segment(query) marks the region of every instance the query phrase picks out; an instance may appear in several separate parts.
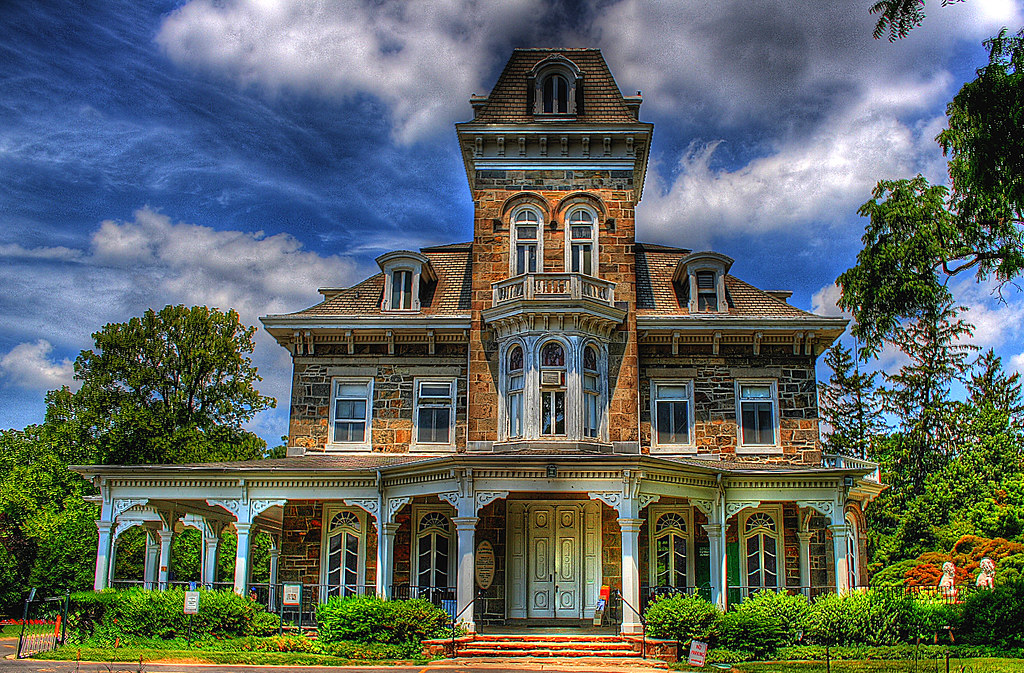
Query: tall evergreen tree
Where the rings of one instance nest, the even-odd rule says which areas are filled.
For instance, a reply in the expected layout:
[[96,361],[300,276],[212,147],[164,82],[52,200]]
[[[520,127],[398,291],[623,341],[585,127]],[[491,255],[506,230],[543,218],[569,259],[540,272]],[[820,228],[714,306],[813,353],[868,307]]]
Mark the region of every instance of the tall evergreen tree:
[[1002,366],[1001,358],[995,355],[993,350],[989,349],[981,354],[974,362],[974,370],[967,385],[968,393],[967,404],[979,409],[989,404],[996,410],[1006,413],[1011,421],[1019,425],[1024,421],[1024,396],[1019,373],[1006,374]]
[[968,356],[976,347],[960,340],[972,334],[973,327],[958,317],[959,308],[948,298],[943,298],[927,310],[917,319],[897,329],[891,341],[911,360],[895,374],[885,374],[889,387],[883,391],[884,409],[899,419],[903,437],[901,455],[896,457],[894,466],[906,481],[911,494],[920,494],[927,475],[942,467],[955,451],[953,414],[952,403],[949,398],[950,386],[955,381],[964,381],[969,369]]
[[869,447],[873,438],[884,429],[880,401],[875,384],[876,372],[861,373],[854,360],[852,351],[837,341],[826,353],[825,362],[833,372],[828,382],[819,384],[819,408],[821,417],[831,428],[825,439],[825,447],[828,452],[863,458],[867,457]]

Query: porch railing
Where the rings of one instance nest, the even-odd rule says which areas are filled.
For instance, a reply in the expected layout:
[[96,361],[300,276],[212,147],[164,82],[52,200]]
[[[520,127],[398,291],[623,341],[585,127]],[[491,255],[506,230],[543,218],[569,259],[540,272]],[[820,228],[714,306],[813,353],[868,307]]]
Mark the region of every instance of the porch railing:
[[823,454],[822,459],[823,465],[827,467],[845,469],[869,469],[873,471],[864,478],[874,483],[881,483],[879,464],[872,461],[860,458],[838,454]]

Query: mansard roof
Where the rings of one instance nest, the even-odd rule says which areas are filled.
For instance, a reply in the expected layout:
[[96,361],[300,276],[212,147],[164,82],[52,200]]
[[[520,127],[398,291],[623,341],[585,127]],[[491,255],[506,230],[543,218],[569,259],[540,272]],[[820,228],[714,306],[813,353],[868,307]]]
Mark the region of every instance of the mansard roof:
[[487,100],[478,110],[474,121],[489,123],[534,123],[534,115],[527,110],[528,78],[536,65],[543,60],[557,54],[566,58],[578,67],[583,77],[583,112],[575,115],[575,121],[585,123],[636,123],[637,119],[626,103],[599,49],[579,48],[563,48],[559,49],[515,49]]

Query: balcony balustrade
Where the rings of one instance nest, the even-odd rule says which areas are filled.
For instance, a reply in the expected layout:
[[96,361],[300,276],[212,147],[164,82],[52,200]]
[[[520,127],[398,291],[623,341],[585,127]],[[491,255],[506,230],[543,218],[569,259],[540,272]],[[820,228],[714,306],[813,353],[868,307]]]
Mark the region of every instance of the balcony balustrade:
[[505,303],[523,300],[573,301],[588,300],[608,305],[614,307],[614,291],[615,283],[579,273],[528,273],[492,284],[493,292],[493,306],[499,306]]

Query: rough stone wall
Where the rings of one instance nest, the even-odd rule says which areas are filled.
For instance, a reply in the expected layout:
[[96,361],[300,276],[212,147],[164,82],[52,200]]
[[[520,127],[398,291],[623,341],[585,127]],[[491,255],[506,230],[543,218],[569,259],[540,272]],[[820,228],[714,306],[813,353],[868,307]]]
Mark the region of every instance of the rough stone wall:
[[433,356],[427,354],[426,347],[397,345],[395,355],[387,355],[386,346],[376,348],[361,344],[358,352],[352,356],[325,353],[326,348],[318,348],[315,356],[298,356],[293,358],[293,379],[289,439],[289,446],[308,453],[328,450],[332,377],[373,377],[372,444],[374,451],[391,452],[409,452],[413,436],[414,378],[454,378],[456,382],[455,446],[460,452],[466,448],[466,346],[439,344]]
[[[795,355],[783,348],[762,348],[760,356],[754,356],[749,348],[723,348],[718,356],[711,355],[709,346],[705,348],[680,349],[678,356],[672,356],[670,346],[644,346],[640,354],[641,373],[640,386],[640,427],[642,451],[648,453],[652,442],[651,407],[651,380],[672,378],[693,380],[695,445],[697,453],[716,455],[729,459],[778,461],[819,464],[821,460],[814,360],[811,356]],[[735,383],[737,378],[763,378],[777,380],[780,436],[783,455],[736,454],[738,434]]]
[[829,521],[819,514],[815,514],[809,521],[808,528],[813,534],[809,543],[810,569],[810,581],[812,587],[835,587],[835,581],[833,561],[832,537],[827,528]]
[[[615,301],[629,309],[627,318],[614,337],[610,350],[609,373],[610,399],[608,410],[609,440],[613,442],[637,442],[636,407],[637,366],[636,353],[635,279],[633,171],[573,171],[569,170],[511,171],[478,171],[474,194],[475,212],[473,257],[472,326],[470,334],[470,398],[473,408],[469,413],[468,441],[496,441],[498,400],[496,346],[491,335],[484,333],[481,312],[492,304],[492,283],[509,277],[510,234],[507,217],[502,215],[502,205],[510,198],[525,190],[538,195],[548,203],[548,224],[558,204],[569,192],[585,191],[601,200],[606,208],[606,218],[615,218],[614,230],[604,221],[599,221],[599,277],[616,283]],[[558,228],[544,227],[544,270],[549,272],[565,271],[564,250],[565,239],[564,212],[554,216]]]
[[[608,585],[612,592],[622,589],[622,562],[621,529],[618,523],[618,512],[602,503],[600,504],[602,535],[602,585]],[[621,621],[621,615],[613,616],[617,621]]]
[[799,540],[797,536],[798,528],[798,510],[795,503],[783,503],[783,539],[785,570],[785,587],[800,587],[800,571]]

